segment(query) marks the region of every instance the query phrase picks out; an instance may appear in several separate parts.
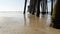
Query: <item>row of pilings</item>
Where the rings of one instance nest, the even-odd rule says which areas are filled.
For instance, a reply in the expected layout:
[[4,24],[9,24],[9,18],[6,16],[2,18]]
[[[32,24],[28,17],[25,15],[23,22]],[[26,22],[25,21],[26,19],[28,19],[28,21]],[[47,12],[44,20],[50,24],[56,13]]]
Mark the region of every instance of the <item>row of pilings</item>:
[[[55,5],[53,9],[53,0],[51,0],[51,11],[52,21],[51,19],[52,23],[51,24],[53,28],[60,29],[60,0],[57,0]],[[30,9],[29,7],[29,13],[32,13],[34,15],[35,12],[36,12],[38,17],[39,17],[40,9],[40,4],[41,0],[30,0],[30,6],[29,4]],[[24,13],[25,15],[26,6],[27,0],[25,0],[25,2]],[[44,2],[43,5],[43,9],[42,13],[45,14],[46,12],[44,9]],[[36,9],[37,7],[37,12],[34,10],[36,10],[35,7]],[[45,0],[43,0],[43,1],[44,1]]]

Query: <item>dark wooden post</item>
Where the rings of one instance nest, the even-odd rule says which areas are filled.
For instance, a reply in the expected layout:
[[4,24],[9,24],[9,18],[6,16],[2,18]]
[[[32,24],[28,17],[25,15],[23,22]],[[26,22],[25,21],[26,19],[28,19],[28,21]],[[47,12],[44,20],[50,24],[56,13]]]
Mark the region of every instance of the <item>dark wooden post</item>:
[[34,15],[36,11],[35,10],[36,5],[37,1],[38,0],[30,0],[30,6],[29,13],[33,15]]
[[27,2],[27,0],[25,0],[24,11],[23,13],[25,14]]
[[53,11],[52,17],[53,21],[52,19],[53,27],[53,28],[60,29],[60,0],[57,0],[56,4]]
[[42,6],[42,13],[43,15],[47,13],[48,11],[47,0],[41,0],[43,1]]
[[51,0],[51,14],[52,16],[53,8],[53,0]]

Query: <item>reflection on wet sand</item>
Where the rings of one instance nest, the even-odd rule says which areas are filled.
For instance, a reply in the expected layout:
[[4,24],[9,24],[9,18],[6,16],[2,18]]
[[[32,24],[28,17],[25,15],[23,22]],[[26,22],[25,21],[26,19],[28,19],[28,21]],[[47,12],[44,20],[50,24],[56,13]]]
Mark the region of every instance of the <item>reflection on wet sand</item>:
[[[9,15],[6,14],[3,15],[3,17],[0,17],[0,34],[60,34],[60,31],[56,29],[49,27],[49,25],[51,22],[51,16],[46,14],[47,15],[43,15],[41,14],[39,18],[34,15],[27,15],[29,14],[24,15],[20,13],[12,13],[14,15],[14,17],[12,16],[11,15],[11,13],[9,13],[8,12]],[[10,17],[6,17],[6,16],[4,18],[4,15],[6,15],[9,16],[10,15],[10,16]],[[16,16],[17,16],[17,17],[16,18]]]

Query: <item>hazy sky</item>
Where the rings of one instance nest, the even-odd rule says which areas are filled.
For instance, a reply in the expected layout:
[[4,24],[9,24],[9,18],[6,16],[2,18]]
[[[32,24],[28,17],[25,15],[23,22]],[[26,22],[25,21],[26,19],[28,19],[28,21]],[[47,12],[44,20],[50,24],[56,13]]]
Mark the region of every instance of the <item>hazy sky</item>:
[[[26,0],[0,0],[0,11],[23,11],[24,9],[24,1]],[[28,7],[29,3],[29,0],[28,0],[27,5]],[[50,7],[50,4],[49,5]],[[50,8],[49,9],[50,11]]]
[[0,11],[19,11],[20,10],[20,6],[21,0],[0,0]]

